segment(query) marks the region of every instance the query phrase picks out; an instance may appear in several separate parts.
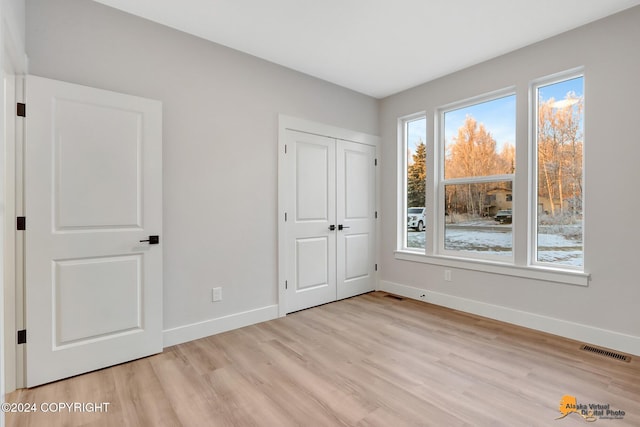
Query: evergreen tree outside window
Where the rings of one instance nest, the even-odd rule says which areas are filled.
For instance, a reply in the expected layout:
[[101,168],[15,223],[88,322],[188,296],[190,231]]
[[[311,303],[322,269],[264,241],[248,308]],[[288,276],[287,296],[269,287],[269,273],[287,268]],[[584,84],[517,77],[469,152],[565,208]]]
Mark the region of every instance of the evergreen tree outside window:
[[411,249],[425,249],[425,230],[428,218],[425,200],[426,172],[426,117],[407,119],[404,123],[404,144],[406,155],[404,180],[406,191],[404,199],[404,213],[406,220],[404,235],[404,247]]
[[[399,119],[400,137],[398,167],[399,202],[398,247],[395,258],[457,268],[467,268],[525,277],[545,277],[552,281],[586,286],[588,279],[584,259],[584,120],[585,102],[583,69],[577,68],[531,81],[525,87],[521,84],[434,109],[433,141],[427,138],[425,112]],[[529,92],[529,108],[516,116],[516,90],[520,93]],[[527,103],[520,99],[517,104],[523,108]],[[521,137],[516,144],[516,134]]]

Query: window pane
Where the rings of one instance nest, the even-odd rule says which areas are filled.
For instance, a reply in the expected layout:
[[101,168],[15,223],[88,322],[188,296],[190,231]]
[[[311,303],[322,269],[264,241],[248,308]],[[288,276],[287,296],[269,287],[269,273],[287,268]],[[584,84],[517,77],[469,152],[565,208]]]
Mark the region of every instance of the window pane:
[[444,113],[445,163],[444,179],[510,174],[515,172],[515,95],[508,96],[454,110]]
[[487,255],[511,256],[513,247],[512,226],[512,181],[507,181],[497,182],[449,185],[445,185],[445,230],[444,249],[453,250],[481,253]]
[[541,262],[577,266],[583,266],[583,227],[582,223],[583,169],[583,151],[584,105],[583,76],[548,85],[537,88],[537,162],[538,166],[537,205],[537,261]]
[[410,248],[425,248],[425,235],[424,228],[426,224],[425,194],[426,172],[426,148],[425,144],[426,136],[426,120],[425,117],[406,122],[405,127],[407,154],[406,158],[407,166],[406,186],[407,190],[405,207],[407,211],[406,247]]

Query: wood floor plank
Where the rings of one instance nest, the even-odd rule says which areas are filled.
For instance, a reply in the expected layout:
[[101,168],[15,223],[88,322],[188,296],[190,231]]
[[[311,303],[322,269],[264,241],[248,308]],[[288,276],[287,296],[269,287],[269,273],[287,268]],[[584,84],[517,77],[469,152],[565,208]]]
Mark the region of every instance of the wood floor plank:
[[110,369],[114,379],[114,384],[118,392],[114,405],[122,409],[122,416],[126,420],[125,425],[174,426],[179,424],[178,418],[172,407],[171,402],[167,396],[148,359],[143,359],[117,366]]
[[175,413],[180,425],[187,425],[195,420],[209,421],[212,426],[234,425],[225,419],[225,411],[204,379],[189,362],[188,358],[184,357],[177,348],[171,348],[162,354],[152,358],[151,364],[160,384],[171,404],[172,408]]
[[627,363],[582,351],[578,342],[417,301],[389,298],[381,291],[290,314],[282,318],[168,348],[161,354],[28,390],[19,390],[6,397],[9,402],[110,402],[108,413],[62,413],[6,414],[7,427],[42,426],[268,426],[356,426],[360,427],[395,426],[578,426],[586,423],[577,413],[558,421],[560,399],[565,395],[575,396],[579,403],[601,403],[625,411],[624,419],[601,421],[612,426],[640,426],[640,356]]

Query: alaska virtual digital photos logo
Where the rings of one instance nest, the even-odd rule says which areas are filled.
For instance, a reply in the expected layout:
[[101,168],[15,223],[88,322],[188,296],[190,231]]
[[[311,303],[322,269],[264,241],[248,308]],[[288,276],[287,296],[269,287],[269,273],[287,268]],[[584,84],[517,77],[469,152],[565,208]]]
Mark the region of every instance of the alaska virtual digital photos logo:
[[615,410],[611,408],[610,404],[596,403],[582,404],[578,403],[576,397],[569,395],[565,395],[560,399],[559,410],[562,415],[555,420],[562,419],[574,413],[580,416],[587,422],[593,422],[599,419],[623,419],[626,411],[620,410]]

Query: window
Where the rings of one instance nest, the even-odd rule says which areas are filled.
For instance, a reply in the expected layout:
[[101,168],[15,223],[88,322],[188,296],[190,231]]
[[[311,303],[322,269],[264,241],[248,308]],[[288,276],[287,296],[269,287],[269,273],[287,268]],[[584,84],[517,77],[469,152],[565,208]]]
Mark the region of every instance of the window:
[[404,248],[425,249],[425,230],[428,216],[426,212],[425,195],[426,173],[426,118],[422,116],[409,119],[403,121],[404,147],[403,151],[405,154],[404,180],[405,194],[402,215],[408,218],[404,227]]
[[513,257],[512,214],[512,196],[515,167],[515,95],[507,95],[468,105],[459,106],[439,112],[442,125],[441,145],[443,156],[440,191],[441,213],[444,231],[441,246],[444,252],[466,252],[465,256],[476,258]]
[[534,242],[534,263],[579,267],[583,267],[583,191],[584,99],[584,78],[580,75],[558,81],[547,81],[534,86],[536,95],[535,99],[536,125],[535,139],[536,155],[536,199]]
[[[532,83],[508,88],[469,100],[454,103],[434,110],[434,144],[426,144],[426,116],[413,116],[400,121],[402,132],[399,166],[403,168],[401,196],[403,218],[396,257],[400,259],[587,286],[590,274],[584,272],[583,221],[584,168],[583,163],[584,137],[584,78],[581,68],[536,80]],[[516,121],[516,92],[530,92],[530,110]],[[516,135],[531,135],[516,141]]]

